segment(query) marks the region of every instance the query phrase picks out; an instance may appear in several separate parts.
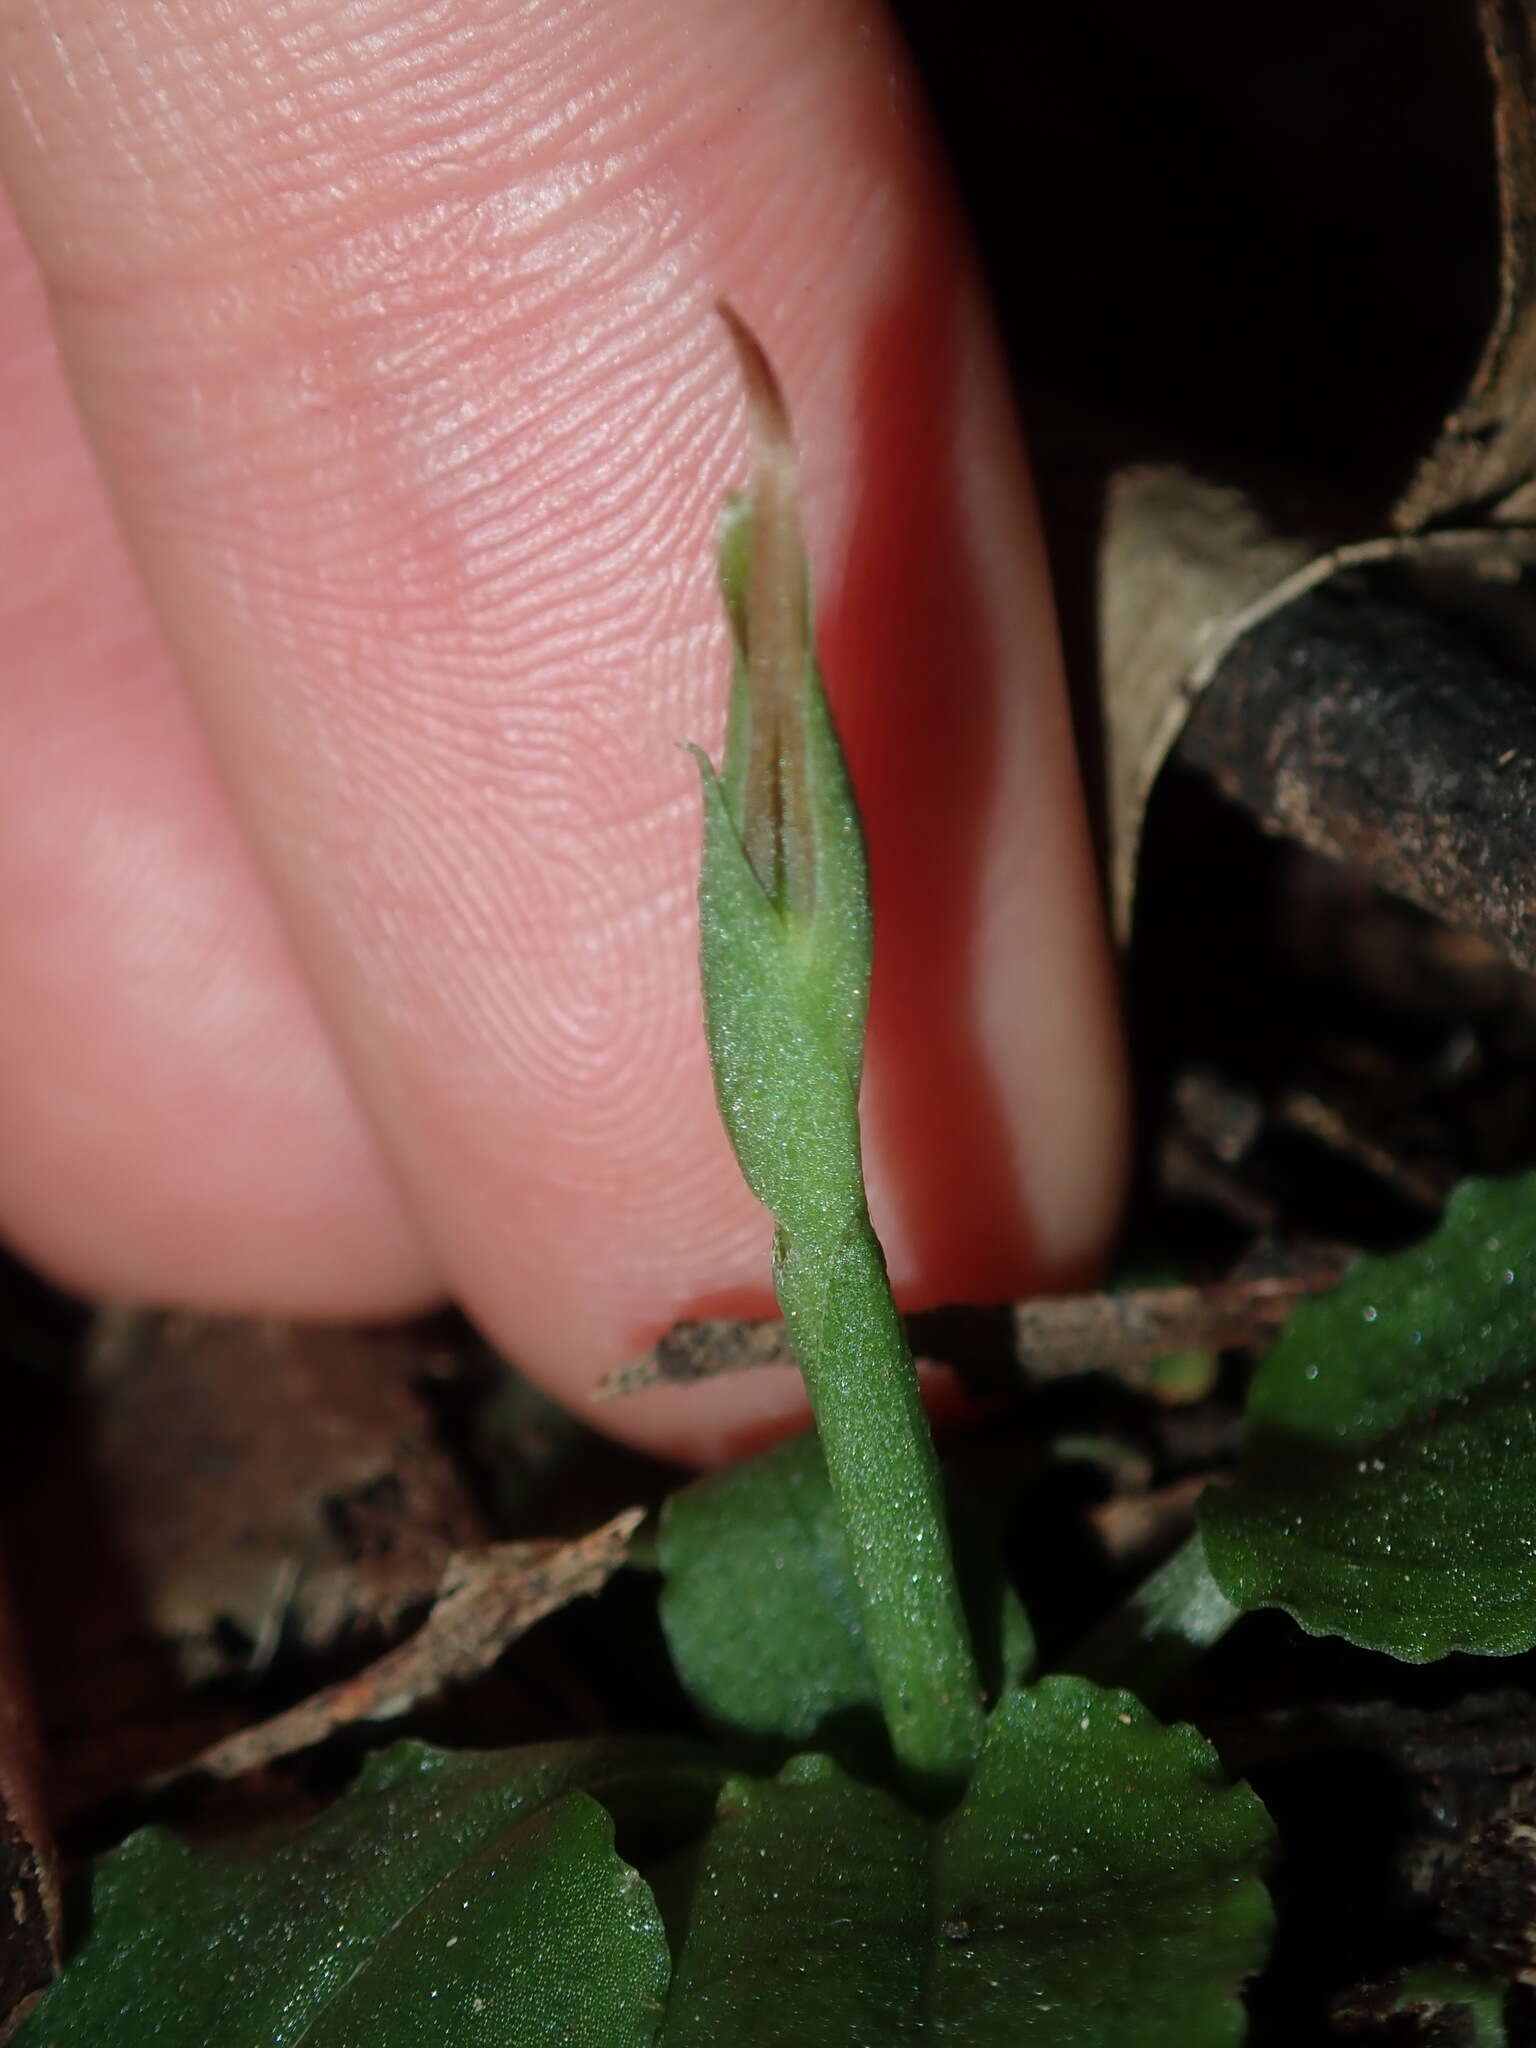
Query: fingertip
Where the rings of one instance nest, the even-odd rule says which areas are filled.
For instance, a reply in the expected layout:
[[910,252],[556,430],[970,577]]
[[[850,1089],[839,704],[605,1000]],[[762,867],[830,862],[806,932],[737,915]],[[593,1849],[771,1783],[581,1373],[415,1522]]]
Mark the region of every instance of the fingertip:
[[[136,29],[60,0],[57,36],[25,35],[17,66],[32,125],[10,123],[6,145],[69,327],[72,363],[125,519],[344,1071],[440,1273],[495,1340],[585,1415],[597,1374],[715,1293],[767,1294],[767,1230],[736,1175],[715,1117],[699,1022],[693,900],[699,825],[668,741],[715,736],[729,672],[709,563],[710,515],[740,456],[741,419],[726,352],[704,309],[724,294],[760,326],[794,404],[830,673],[874,847],[879,945],[868,1115],[872,1194],[906,1298],[1011,1293],[1088,1269],[1112,1228],[1124,1117],[1106,955],[1064,712],[1044,565],[983,306],[887,29],[863,8],[576,6],[469,10],[445,55],[432,10],[392,0],[379,49],[357,52],[354,16],[308,22],[301,50],[282,12],[192,0]],[[789,1375],[647,1397],[609,1425],[673,1453],[712,1461],[803,1410]],[[120,74],[142,55],[125,121]],[[107,38],[116,66],[76,60]]]

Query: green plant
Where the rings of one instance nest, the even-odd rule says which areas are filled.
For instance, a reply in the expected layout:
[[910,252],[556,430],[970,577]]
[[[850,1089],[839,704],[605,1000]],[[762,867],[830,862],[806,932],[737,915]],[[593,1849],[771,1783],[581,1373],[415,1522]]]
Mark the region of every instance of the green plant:
[[865,1202],[857,1109],[872,945],[862,830],[819,674],[812,640],[792,441],[775,379],[754,338],[728,313],[747,388],[756,452],[753,492],[728,506],[721,548],[722,582],[736,650],[727,744],[719,777],[701,755],[706,819],[700,902],[705,1019],[721,1114],[747,1181],[774,1219],[774,1281],[810,1397],[848,1543],[864,1633],[897,1759],[916,1785],[951,1793],[964,1783],[980,1746],[982,1711],[979,1680],[955,1578],[937,1465],[910,1354]]
[[[1256,1606],[1284,1606],[1303,1624],[1405,1660],[1536,1645],[1529,1335],[1536,1309],[1536,1178],[1463,1186],[1437,1235],[1407,1253],[1359,1263],[1336,1290],[1299,1312],[1257,1377],[1236,1484],[1208,1501],[1202,1529],[1046,1677],[1020,1602],[964,1498],[944,1491],[863,1196],[856,1111],[871,936],[859,822],[815,665],[784,410],[760,350],[733,321],[754,413],[756,481],[725,516],[720,570],[737,653],[729,731],[720,775],[700,756],[707,819],[700,916],[708,1029],[722,1112],[747,1178],[775,1218],[775,1278],[817,1415],[818,1432],[682,1491],[664,1507],[661,1618],[678,1674],[719,1744],[616,1740],[454,1756],[408,1743],[377,1759],[318,1821],[231,1849],[193,1849],[162,1829],[140,1832],[96,1866],[89,1928],[68,1971],[23,2033],[24,2048],[352,2048],[535,2048],[748,2048],[942,2039],[964,2048],[1229,2048],[1244,2037],[1241,1989],[1267,1952],[1269,1818],[1193,1728],[1161,1726],[1145,1704]],[[1431,1969],[1404,1979],[1399,2000],[1465,2008],[1488,2043],[1503,2037],[1500,1983]]]

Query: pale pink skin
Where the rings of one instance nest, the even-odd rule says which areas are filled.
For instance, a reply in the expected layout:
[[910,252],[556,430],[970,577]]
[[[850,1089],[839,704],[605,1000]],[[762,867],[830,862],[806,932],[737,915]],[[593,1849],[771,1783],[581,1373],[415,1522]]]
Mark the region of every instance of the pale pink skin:
[[[121,1297],[307,1316],[387,1317],[450,1295],[539,1380],[585,1412],[593,1379],[681,1316],[768,1309],[766,1218],[744,1190],[717,1123],[700,1029],[694,899],[700,806],[686,739],[719,747],[728,666],[711,564],[716,505],[747,467],[738,377],[712,302],[727,295],[763,337],[796,417],[825,665],[871,835],[880,942],[866,1101],[872,1202],[903,1299],[983,1298],[1084,1280],[1104,1254],[1123,1180],[1124,1096],[1110,973],[1069,736],[1044,562],[993,336],[904,60],[884,19],[853,0],[6,0],[0,158],[28,242],[6,235],[0,284],[0,1230],[49,1273]],[[794,1376],[776,1370],[605,1408],[602,1425],[681,1458],[732,1456],[800,1410]]]

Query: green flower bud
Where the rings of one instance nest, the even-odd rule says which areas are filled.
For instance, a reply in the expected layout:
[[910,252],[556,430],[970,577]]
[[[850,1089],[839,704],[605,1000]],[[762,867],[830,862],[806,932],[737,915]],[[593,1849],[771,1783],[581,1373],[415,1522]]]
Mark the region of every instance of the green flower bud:
[[793,1227],[809,1203],[821,1214],[850,1203],[863,1212],[856,1112],[872,950],[867,873],[860,821],[814,654],[806,567],[798,517],[796,461],[783,399],[760,347],[734,314],[723,313],[741,360],[753,433],[754,467],[750,493],[726,506],[720,538],[720,578],[734,644],[734,674],[725,753],[718,777],[701,755],[707,821],[701,885],[701,951],[707,1025],[721,1112],[749,1185],[785,1228]]

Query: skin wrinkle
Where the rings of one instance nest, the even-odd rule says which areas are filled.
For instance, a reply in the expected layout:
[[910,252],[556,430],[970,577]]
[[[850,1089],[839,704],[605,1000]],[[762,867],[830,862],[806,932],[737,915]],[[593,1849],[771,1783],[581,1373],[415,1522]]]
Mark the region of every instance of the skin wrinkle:
[[[580,133],[589,155],[579,174],[590,178],[601,163],[615,181],[634,166],[606,144],[633,130],[637,114],[622,79],[598,70],[578,95],[560,91],[573,52],[566,46],[541,63],[536,50],[509,70],[483,63],[489,8],[410,9],[382,0],[382,5],[341,9],[342,19],[381,16],[385,27],[343,38],[331,9],[313,11],[323,64],[307,63],[287,24],[305,22],[303,9],[276,9],[261,24],[238,21],[224,32],[184,34],[178,16],[207,21],[201,10],[184,6],[118,15],[112,45],[102,36],[95,49],[117,118],[113,139],[168,230],[216,269],[231,219],[238,248],[267,248],[277,268],[317,269],[314,298],[370,275],[393,234],[406,247],[431,235],[431,213],[370,227],[368,256],[344,232],[348,214],[374,215],[380,190],[483,199],[504,190],[507,164]],[[176,183],[153,176],[147,161],[152,145],[180,160]],[[544,220],[525,192],[520,232],[536,240]],[[339,237],[344,254],[339,274],[328,263]],[[434,16],[457,24],[434,37]]]
[[[418,468],[427,475],[426,502],[452,531],[467,590],[462,616],[466,639],[497,636],[526,625],[529,604],[537,605],[535,645],[546,654],[559,651],[549,632],[549,613],[557,608],[586,626],[606,616],[620,628],[637,583],[653,584],[656,552],[673,525],[672,507],[661,503],[657,486],[667,483],[679,447],[704,440],[696,376],[660,404],[644,402],[650,379],[633,371],[613,387],[612,416],[602,421],[595,405],[572,406],[556,391],[548,403],[564,424],[559,435],[524,434],[518,421],[505,428],[494,451],[484,451],[480,475],[459,461],[459,450],[431,448]],[[552,548],[541,523],[546,520],[571,532],[564,552]],[[536,594],[528,596],[528,557],[536,555],[540,571]],[[586,643],[593,663],[601,662],[610,650],[592,640]],[[532,684],[540,675],[537,659],[524,671]],[[571,516],[578,502],[586,511],[579,523]]]
[[[317,414],[314,392],[326,381],[327,366],[313,365],[303,378],[304,390],[289,404],[273,408],[270,393],[262,402],[274,416],[260,439],[239,426],[227,465],[237,473],[248,460],[270,463],[269,444],[281,451],[281,474],[332,474],[318,552],[306,531],[303,548],[291,547],[291,562],[255,563],[274,596],[290,589],[318,590],[339,607],[339,631],[347,629],[347,585],[354,585],[365,604],[379,585],[373,556],[359,557],[348,536],[354,524],[374,522],[378,469],[396,465],[401,449],[427,449],[418,471],[432,467],[432,424],[418,395],[412,395],[416,418],[379,407],[380,394],[370,366],[350,373],[348,382],[359,395],[338,409],[334,395]],[[539,444],[538,413],[547,407],[568,416],[569,400],[557,390],[509,421],[502,444],[521,444],[517,467],[505,466],[500,486],[512,494],[499,516],[506,528],[527,533],[536,548],[541,522],[561,510],[559,490],[546,465],[555,457],[559,475],[589,483],[593,460],[623,463],[627,451],[622,433],[582,442],[568,426],[553,447]],[[486,560],[482,549],[467,563],[451,531],[439,540],[418,512],[413,516],[410,553],[390,563],[391,578],[419,588],[427,607],[442,593],[442,568],[472,570],[477,603],[493,609],[498,588],[516,589],[529,581],[523,562]],[[645,575],[649,546],[664,523],[659,510],[629,541],[630,563],[605,559],[601,586],[623,592],[624,577]],[[645,386],[665,388],[665,367],[646,363],[632,375],[636,406]],[[585,561],[549,564],[551,577],[564,573],[591,584],[599,580]],[[607,529],[591,525],[580,531],[582,550],[601,560]],[[356,481],[336,477],[337,460],[315,445],[323,434],[352,466]],[[659,457],[642,465],[641,481],[649,483],[664,467]],[[659,436],[667,426],[666,408],[652,408],[651,427]],[[363,422],[359,445],[349,449],[353,419]],[[459,652],[456,643],[434,647],[432,659]],[[461,513],[449,500],[449,527]],[[337,569],[345,573],[341,590],[334,589]],[[273,532],[274,547],[288,536]]]
[[[435,559],[423,567],[422,582],[429,587],[435,585],[437,563]],[[475,580],[479,590],[493,587],[491,578],[485,573],[483,564],[476,564],[479,574]],[[548,501],[548,478],[537,478],[531,488]],[[296,565],[295,576],[312,574],[314,564],[313,557],[307,554],[302,567]],[[290,421],[280,419],[274,430],[286,439],[290,438]],[[366,565],[359,577],[366,589],[374,573],[371,563]],[[292,459],[299,461],[307,468],[312,466],[310,451],[305,450],[301,457],[296,452]],[[580,579],[586,576],[585,564],[572,564],[572,573]],[[520,428],[526,429],[528,421],[512,421],[513,434]],[[370,380],[370,395],[377,397],[376,380]],[[340,529],[346,522],[338,520],[326,523]],[[645,535],[639,545],[642,553],[650,535]],[[509,577],[508,582],[515,582],[515,577]],[[365,488],[363,496],[370,495]],[[533,469],[534,465],[530,463],[528,468]],[[398,574],[398,563],[395,568]]]
[[[588,935],[588,945],[573,956],[569,941],[562,949],[565,965],[536,945],[528,948],[530,963],[542,961],[552,972],[538,985],[545,1013],[538,1036],[520,1040],[520,1053],[544,1087],[595,1112],[602,1099],[624,1099],[625,1065],[610,1058],[614,1043],[632,1031],[648,982],[655,982],[647,936],[682,893],[660,886],[667,875],[664,838],[649,815],[626,825],[620,807],[591,792],[579,815],[572,815],[569,783],[556,768],[547,779],[551,800],[538,819],[546,886],[520,905],[522,924],[549,933],[575,921]],[[445,840],[437,872],[409,864],[395,889],[381,888],[374,901],[375,932],[381,951],[393,952],[411,935],[412,971],[446,982],[460,962],[475,962],[501,931],[500,906],[458,891],[452,924],[425,946],[415,930],[420,917],[413,898],[427,905],[453,890],[452,842]],[[605,984],[581,999],[571,965],[607,955],[620,942],[633,957],[623,1015],[616,1015]],[[491,1043],[501,1042],[512,1025],[512,1015],[475,1006],[479,982],[472,972],[458,993],[460,1027],[470,1044],[486,1033]],[[431,777],[443,806],[463,804],[467,777],[452,756]],[[506,783],[524,811],[539,808],[526,756],[508,767]],[[577,1028],[583,1010],[601,1031]],[[607,857],[592,858],[597,846],[612,848]],[[529,1056],[545,1053],[543,1066]]]

